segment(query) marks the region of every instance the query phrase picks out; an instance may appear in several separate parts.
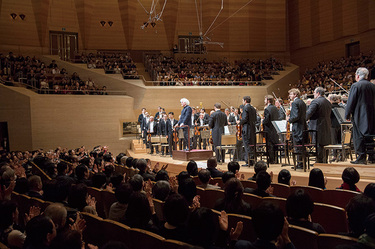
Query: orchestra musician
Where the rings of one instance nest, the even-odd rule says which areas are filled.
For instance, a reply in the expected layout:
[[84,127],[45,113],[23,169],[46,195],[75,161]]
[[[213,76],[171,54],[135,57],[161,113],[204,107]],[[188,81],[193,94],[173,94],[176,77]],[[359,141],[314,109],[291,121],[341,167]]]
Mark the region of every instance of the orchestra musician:
[[201,113],[198,120],[197,120],[195,124],[198,128],[200,132],[199,133],[198,138],[197,136],[198,142],[198,148],[201,149],[202,147],[202,142],[203,144],[203,149],[206,150],[208,141],[207,141],[208,139],[206,138],[202,139],[202,137],[201,132],[203,127],[207,127],[209,120],[207,119],[205,119],[205,117],[204,113]]
[[272,125],[272,121],[279,120],[279,112],[277,108],[274,104],[274,97],[270,95],[266,95],[268,96],[265,96],[265,104],[266,106],[264,111],[263,128],[268,134],[268,140],[269,144],[267,145],[269,153],[270,161],[269,163],[274,164],[276,161],[275,149],[275,145],[279,143],[279,138],[276,130],[273,124]]
[[[151,136],[151,137],[157,135],[157,122],[155,121],[153,116],[150,116],[149,121],[146,126],[147,126],[147,133],[148,137]],[[154,150],[153,146],[151,144],[151,140],[150,138],[148,142],[150,149],[150,154],[153,154]],[[157,150],[156,153],[158,153],[158,148],[155,150]]]
[[174,144],[173,139],[174,127],[177,125],[178,121],[174,119],[174,114],[173,112],[169,112],[168,115],[168,119],[166,122],[166,133],[169,145],[169,153],[171,157],[172,155],[172,151],[175,150],[176,150],[176,144]]
[[[244,158],[246,162],[246,164],[242,166],[248,166],[249,164],[250,148],[250,144],[255,144],[255,138],[256,140],[255,131],[255,125],[257,118],[257,116],[255,108],[250,104],[251,100],[250,96],[244,96],[243,99],[243,106],[244,104],[241,121],[239,119],[238,123],[242,125],[242,138],[245,151],[245,155]],[[252,165],[252,162],[250,162],[250,165]]]
[[[191,118],[192,120],[192,109],[189,105],[190,103],[188,99],[184,98],[183,97],[180,101],[182,107],[183,107],[180,118],[177,124],[177,126],[181,127],[182,126],[187,125],[191,128],[192,123]],[[189,131],[188,127],[183,127],[184,138],[184,142],[183,149],[185,150],[189,150],[192,148],[188,148],[189,132]]]
[[231,125],[230,118],[231,117],[229,108],[226,108],[224,112],[226,116],[227,120],[226,126],[227,125]]
[[238,109],[234,109],[233,115],[232,112],[229,119],[230,126],[231,125],[236,125],[238,120],[240,119],[238,112]]
[[[199,114],[197,113],[197,109],[194,107],[192,107],[191,125],[191,129],[194,129],[196,121],[199,119]],[[195,134],[194,132],[193,136],[191,136],[190,140],[190,144],[192,149],[196,149],[197,145],[197,139],[198,139]]]
[[212,130],[213,150],[215,153],[218,162],[222,161],[223,163],[225,159],[225,150],[221,150],[220,153],[216,148],[217,146],[221,146],[221,141],[222,135],[224,132],[224,127],[227,123],[227,118],[225,114],[220,110],[221,106],[221,104],[217,102],[214,106],[215,111],[211,114],[209,121],[209,126]]
[[[287,116],[287,121],[289,121],[292,125],[292,131],[293,141],[294,145],[298,145],[302,144],[304,138],[303,137],[303,131],[307,129],[306,118],[306,104],[298,97],[300,97],[300,93],[299,89],[295,88],[293,88],[288,91],[290,100],[292,101],[291,107],[291,111],[289,116]],[[296,159],[299,161],[296,167],[298,169],[303,169],[304,166],[302,162],[300,156]],[[295,148],[295,152],[299,152],[300,148],[296,147]]]
[[[351,161],[352,164],[366,164],[366,151],[365,144],[366,140],[371,138],[366,138],[366,136],[371,135],[375,135],[375,85],[367,80],[369,72],[366,68],[361,67],[356,70],[355,77],[356,83],[353,84],[350,90],[349,96],[345,112],[345,118],[352,121],[353,127],[353,142],[357,158],[355,161]],[[369,161],[374,161],[374,158],[369,158]]]
[[[317,154],[317,158],[316,163],[323,163],[325,160],[324,155],[324,146],[331,143],[331,103],[324,97],[325,93],[324,89],[321,87],[317,87],[314,91],[314,100],[310,104],[307,111],[306,115],[306,119],[310,121],[309,125],[311,130],[317,130],[317,141],[318,147]],[[312,141],[315,142],[315,140]]]
[[155,118],[154,116],[155,121],[160,121],[162,117],[162,109],[164,109],[160,106],[158,106],[158,112],[155,114]]
[[285,109],[282,104],[283,102],[284,101],[280,98],[279,98],[275,100],[275,105],[278,109],[279,115],[279,119],[277,120],[285,120],[286,118],[286,113]]
[[145,145],[146,143],[146,147],[148,148],[147,137],[147,129],[148,131],[147,125],[149,121],[150,116],[148,112],[144,112],[144,118],[142,120],[141,125],[141,129],[143,136],[143,141]]

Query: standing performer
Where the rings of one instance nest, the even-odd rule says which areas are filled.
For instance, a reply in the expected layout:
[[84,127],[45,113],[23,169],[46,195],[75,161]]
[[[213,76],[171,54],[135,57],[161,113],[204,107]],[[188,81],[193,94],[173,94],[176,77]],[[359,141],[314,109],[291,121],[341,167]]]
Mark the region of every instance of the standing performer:
[[223,163],[225,159],[225,152],[226,151],[222,150],[219,152],[216,148],[217,146],[221,146],[221,141],[222,135],[224,132],[224,127],[227,123],[227,118],[225,114],[220,110],[221,106],[221,104],[217,102],[214,106],[215,112],[212,113],[209,120],[209,126],[212,130],[213,147],[213,151],[215,151],[215,154],[218,162],[222,161]]
[[[245,166],[249,166],[250,146],[255,144],[255,138],[256,140],[255,131],[255,126],[257,119],[257,114],[255,108],[250,104],[251,100],[250,96],[246,96],[244,97],[243,98],[243,105],[244,105],[242,114],[242,118],[238,123],[242,125],[242,138],[245,151],[245,155],[244,158],[246,162]],[[252,162],[250,162],[250,165],[252,165]]]
[[198,148],[201,149],[202,147],[202,141],[203,143],[203,149],[205,150],[207,146],[208,139],[206,138],[202,139],[202,135],[201,133],[204,126],[208,125],[208,120],[203,116],[205,116],[204,113],[201,113],[199,119],[197,120],[195,125],[198,127],[199,131],[200,131],[197,139],[198,141]]
[[[154,117],[152,116],[150,116],[149,121],[146,126],[147,126],[147,134],[151,136],[153,136],[157,135],[157,126],[158,126],[156,121],[154,121]],[[148,142],[150,150],[150,154],[153,154],[154,150],[154,149],[151,143],[151,139],[150,138]],[[158,153],[158,147],[156,150],[156,153]]]
[[[349,96],[346,108],[345,114],[345,118],[352,121],[353,127],[353,140],[355,151],[357,155],[357,159],[355,161],[351,161],[351,163],[356,164],[366,164],[366,160],[365,145],[367,135],[375,135],[375,85],[365,79],[369,78],[368,77],[369,71],[365,68],[361,67],[356,70],[355,77],[356,83],[352,85]],[[374,161],[374,158],[369,158],[369,160]]]
[[325,93],[323,87],[317,87],[314,91],[314,99],[309,106],[306,115],[306,119],[309,120],[310,118],[310,129],[317,131],[317,141],[318,145],[317,156],[317,163],[322,163],[326,160],[323,155],[324,153],[324,146],[331,143],[331,104],[324,96]]
[[174,114],[173,112],[169,112],[168,116],[169,116],[168,120],[166,122],[166,127],[167,137],[169,145],[169,153],[172,157],[172,151],[176,149],[176,145],[173,142],[173,134],[175,125],[179,122],[178,121],[174,119]]
[[275,145],[279,143],[279,138],[276,130],[272,123],[272,121],[279,120],[279,112],[277,108],[274,104],[274,100],[273,96],[269,95],[268,95],[266,96],[265,97],[265,104],[266,106],[264,112],[263,126],[264,130],[268,133],[268,140],[269,144],[267,144],[268,149],[270,158],[270,162],[268,162],[272,164],[276,163],[275,158],[276,158],[275,151]]
[[[180,118],[177,124],[177,126],[179,126],[188,125],[191,129],[192,124],[192,120],[191,122],[192,116],[192,109],[189,105],[190,103],[188,99],[184,98],[183,97],[180,101],[182,107],[183,107]],[[188,146],[188,139],[189,141],[188,127],[183,127],[184,139],[184,145],[183,145],[185,150],[190,150],[191,148],[191,144],[189,149]]]
[[[293,141],[294,145],[301,145],[304,138],[303,135],[303,131],[307,129],[306,118],[306,104],[299,98],[300,94],[299,90],[295,88],[292,88],[292,89],[288,91],[290,100],[292,101],[291,108],[291,112],[289,116],[287,116],[287,121],[288,121],[293,125],[292,128]],[[298,169],[303,169],[303,162],[298,162],[297,166],[295,167]],[[296,152],[298,152],[299,148],[295,147]],[[301,160],[301,158],[298,158],[299,161]]]

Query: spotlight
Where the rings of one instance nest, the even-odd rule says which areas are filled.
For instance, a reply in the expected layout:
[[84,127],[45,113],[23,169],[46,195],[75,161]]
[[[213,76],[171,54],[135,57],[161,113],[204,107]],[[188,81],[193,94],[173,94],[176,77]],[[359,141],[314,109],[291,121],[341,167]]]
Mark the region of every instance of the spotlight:
[[148,22],[144,22],[144,27],[147,27],[148,26]]
[[152,27],[155,27],[156,25],[155,21],[154,23],[153,21],[151,24]]
[[108,21],[109,26],[112,27],[113,23],[113,21]]
[[18,14],[14,13],[9,14],[11,15],[12,19],[14,19],[18,16],[16,15]]
[[24,20],[26,16],[23,14],[19,14],[20,18],[23,20]]
[[103,26],[107,23],[104,21],[100,21],[101,26],[105,27]]

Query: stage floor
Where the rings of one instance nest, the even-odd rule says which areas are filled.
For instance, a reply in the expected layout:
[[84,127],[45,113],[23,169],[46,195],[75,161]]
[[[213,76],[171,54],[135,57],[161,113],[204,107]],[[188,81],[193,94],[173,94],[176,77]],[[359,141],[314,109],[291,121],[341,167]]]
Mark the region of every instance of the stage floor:
[[[329,190],[340,186],[342,182],[341,177],[343,170],[347,167],[354,166],[360,174],[361,180],[357,185],[362,192],[368,183],[375,182],[375,164],[361,165],[356,165],[350,164],[349,160],[342,162],[335,162],[328,164],[315,164],[311,169],[315,167],[321,169],[328,180],[327,187]],[[171,156],[152,155],[145,153],[134,153],[131,149],[126,152],[130,156],[137,158],[148,158],[152,161],[152,165],[156,164],[158,161],[161,166],[168,164],[167,172],[171,175],[176,175],[180,172],[186,170],[187,161],[175,160]],[[283,169],[289,170],[292,176],[292,180],[296,180],[297,185],[307,185],[308,183],[309,171],[305,172],[302,170],[296,170],[292,169],[292,165],[288,166],[283,166],[280,164],[271,164],[267,172],[273,172],[274,176],[273,181],[277,183],[277,174]],[[250,177],[254,174],[254,167],[241,167],[239,172],[244,174],[246,179]],[[225,159],[225,163],[218,165],[218,168],[224,171],[227,171],[227,163],[230,161],[228,153]],[[197,160],[198,165],[206,165],[206,160]],[[239,161],[240,165],[246,164],[244,161]],[[291,164],[293,164],[292,158],[290,160]]]

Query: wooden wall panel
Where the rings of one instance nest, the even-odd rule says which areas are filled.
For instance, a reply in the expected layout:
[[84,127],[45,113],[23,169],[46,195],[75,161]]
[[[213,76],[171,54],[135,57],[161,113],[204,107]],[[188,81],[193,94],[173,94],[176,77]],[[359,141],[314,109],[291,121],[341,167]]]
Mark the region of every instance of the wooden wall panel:
[[348,0],[342,0],[342,4],[343,22],[343,36],[353,35],[358,33],[358,14],[357,7],[358,1]]
[[298,7],[299,25],[299,34],[300,38],[299,40],[300,42],[299,47],[308,47],[312,45],[312,37],[311,10],[310,12],[311,5],[310,1],[299,1]]
[[375,14],[374,16],[375,10],[375,1],[367,1],[369,2],[368,4],[368,8],[367,12],[363,12],[367,14],[368,14],[369,18],[369,29],[374,29],[375,27]]
[[286,47],[286,1],[274,0],[267,0],[266,17],[265,19],[266,23],[266,36],[267,46],[266,51],[274,51],[287,50]]
[[324,1],[317,1],[319,4],[319,12],[318,10],[319,15],[314,17],[319,21],[319,34],[320,42],[325,42],[333,40],[333,28],[334,30],[332,18],[333,20],[333,18],[332,14],[334,6],[332,0],[328,0]]

